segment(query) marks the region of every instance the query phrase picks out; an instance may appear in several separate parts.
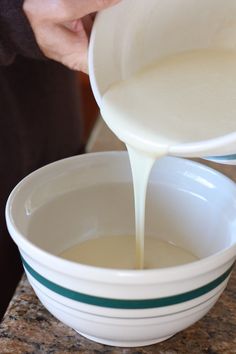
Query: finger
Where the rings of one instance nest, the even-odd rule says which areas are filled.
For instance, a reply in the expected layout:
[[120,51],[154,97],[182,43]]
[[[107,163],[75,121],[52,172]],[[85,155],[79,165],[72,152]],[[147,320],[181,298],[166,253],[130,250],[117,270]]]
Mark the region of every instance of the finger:
[[70,69],[75,70],[82,71],[86,73],[88,72],[87,64],[88,38],[83,26],[82,21],[81,21],[80,25],[78,24],[77,32],[73,32],[69,30],[63,26],[58,25],[50,26],[50,28],[45,27],[44,32],[39,34],[39,42],[42,43],[41,49],[48,58],[58,61],[70,68]]
[[[88,37],[89,37],[91,32],[94,20],[91,15],[88,15],[84,17],[85,18],[75,20],[68,22],[64,23],[64,26],[68,29],[74,32],[79,32],[81,29],[81,23],[82,25],[83,23],[83,28],[85,31]],[[81,22],[82,19],[82,23]]]
[[23,9],[31,24],[40,22],[57,23],[61,23],[71,21],[84,17],[89,14],[99,11],[115,4],[122,0],[57,0],[53,1],[47,0],[24,0]]
[[114,5],[120,2],[122,0],[62,0],[65,15],[67,19],[68,20],[72,20],[79,17],[79,18],[84,17],[89,14],[97,12]]

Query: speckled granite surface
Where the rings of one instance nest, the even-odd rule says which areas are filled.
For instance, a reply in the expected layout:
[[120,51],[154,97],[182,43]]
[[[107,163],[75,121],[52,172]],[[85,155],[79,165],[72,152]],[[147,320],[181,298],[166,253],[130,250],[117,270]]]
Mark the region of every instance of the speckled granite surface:
[[[106,346],[89,341],[61,323],[48,313],[48,311],[40,304],[24,275],[19,285],[0,326],[0,354],[52,354],[81,353],[85,354],[94,353],[115,354],[119,353],[128,354],[147,354],[151,353],[160,354],[236,354],[236,267],[234,267],[229,283],[225,291],[211,311],[201,320],[194,325],[164,342],[155,345],[139,348],[118,348]],[[113,135],[109,133],[103,124],[99,124],[97,131],[90,146],[89,151],[100,150],[109,150],[122,149],[123,145],[115,139]],[[236,167],[228,166],[212,165],[236,181]]]

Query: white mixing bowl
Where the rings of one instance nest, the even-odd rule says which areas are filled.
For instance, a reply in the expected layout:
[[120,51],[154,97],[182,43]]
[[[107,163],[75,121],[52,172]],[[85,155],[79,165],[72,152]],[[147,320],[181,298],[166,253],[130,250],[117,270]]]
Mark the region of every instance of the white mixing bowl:
[[[108,152],[91,154],[65,159],[51,164],[36,171],[21,181],[12,192],[7,202],[6,213],[7,224],[11,235],[19,248],[26,273],[31,284],[42,303],[57,318],[83,335],[98,342],[119,346],[141,346],[164,340],[194,323],[207,313],[217,300],[227,284],[236,256],[236,186],[232,181],[214,170],[200,164],[177,158],[166,157],[157,162],[151,174],[147,203],[147,222],[146,233],[174,243],[187,249],[201,259],[185,265],[160,269],[144,270],[121,270],[100,268],[76,263],[63,259],[58,256],[62,251],[86,237],[96,237],[104,235],[127,235],[134,234],[133,196],[129,160],[126,152]],[[38,233],[31,233],[31,223],[34,216],[45,204],[66,195],[64,206],[38,226]],[[99,191],[94,198],[92,191],[95,186]],[[70,209],[70,198],[72,198],[74,207]]]
[[[123,80],[127,79],[139,71],[160,59],[182,52],[206,48],[213,49],[224,49],[235,50],[236,46],[236,0],[147,0],[122,0],[118,4],[100,12],[97,17],[92,32],[89,48],[89,74],[93,93],[100,108],[102,97],[109,87]],[[236,131],[211,139],[173,145],[169,146],[168,153],[173,156],[184,157],[203,157],[221,163],[236,164]],[[122,130],[120,125],[109,119],[105,120],[112,131],[124,142],[134,147],[139,148],[141,142],[143,151],[147,151],[155,155],[159,140],[140,138],[140,131],[133,122],[132,126]]]

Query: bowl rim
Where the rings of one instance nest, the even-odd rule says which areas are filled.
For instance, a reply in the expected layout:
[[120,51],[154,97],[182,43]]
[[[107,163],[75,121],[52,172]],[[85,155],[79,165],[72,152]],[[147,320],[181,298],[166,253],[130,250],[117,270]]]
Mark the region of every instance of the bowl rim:
[[[97,282],[107,282],[109,279],[109,283],[138,284],[153,284],[159,282],[166,283],[173,280],[177,281],[202,275],[212,270],[216,270],[220,266],[225,265],[230,261],[236,260],[236,243],[229,246],[214,254],[187,264],[157,269],[134,270],[112,269],[97,267],[83,264],[67,260],[53,254],[37,246],[31,241],[25,238],[16,225],[11,214],[12,206],[15,196],[23,185],[34,176],[42,172],[43,170],[50,169],[65,162],[81,159],[92,159],[99,156],[103,158],[107,156],[114,158],[120,156],[128,155],[126,151],[106,151],[100,152],[88,153],[59,160],[41,167],[24,178],[18,183],[9,195],[6,205],[5,213],[8,230],[12,238],[22,253],[27,255],[28,258],[40,264],[50,270],[59,272],[62,274],[71,276],[76,278],[89,280]],[[198,162],[175,157],[167,157],[170,159],[180,161],[186,165],[192,165],[197,166],[224,179],[228,183],[232,184],[236,190],[236,183],[228,177],[210,167],[209,167]]]

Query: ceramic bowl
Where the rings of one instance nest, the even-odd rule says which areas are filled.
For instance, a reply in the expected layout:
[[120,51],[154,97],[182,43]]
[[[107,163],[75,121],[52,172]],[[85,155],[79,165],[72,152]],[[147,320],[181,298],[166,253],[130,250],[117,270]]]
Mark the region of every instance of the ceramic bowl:
[[[167,0],[163,1],[151,0],[146,1],[140,0],[123,0],[117,4],[100,12],[96,18],[92,31],[89,47],[89,75],[94,96],[100,108],[103,96],[110,86],[127,79],[144,68],[165,57],[186,51],[196,50],[206,48],[212,49],[235,50],[236,46],[236,27],[234,19],[236,15],[236,0],[225,0],[222,6],[222,0]],[[168,151],[169,155],[181,157],[203,157],[221,163],[236,164],[236,131],[213,139],[174,144],[170,145]],[[122,141],[138,149],[141,142],[143,151],[156,155],[158,140],[142,136],[138,127],[133,124],[124,129],[113,119],[103,117],[110,128]]]
[[[147,212],[146,233],[183,247],[196,255],[200,259],[194,262],[169,268],[142,270],[126,270],[99,268],[72,262],[58,256],[62,251],[84,239],[109,235],[134,234],[134,216],[132,182],[127,152],[106,152],[84,155],[62,160],[46,166],[34,172],[19,183],[9,197],[6,208],[6,218],[9,231],[20,251],[24,267],[28,278],[39,299],[54,316],[86,337],[101,343],[117,346],[142,346],[162,341],[191,325],[204,316],[215,303],[226,286],[236,257],[236,186],[230,179],[211,169],[198,163],[178,158],[170,157],[163,158],[156,163],[151,174],[147,199]],[[37,232],[31,233],[34,217],[42,211],[45,205],[55,205],[61,197],[65,201],[60,208],[55,207],[36,227]]]

